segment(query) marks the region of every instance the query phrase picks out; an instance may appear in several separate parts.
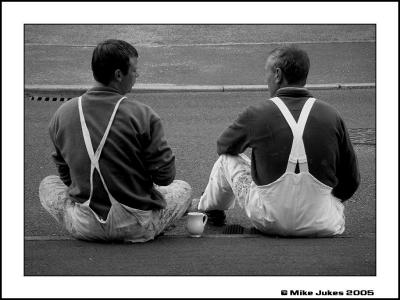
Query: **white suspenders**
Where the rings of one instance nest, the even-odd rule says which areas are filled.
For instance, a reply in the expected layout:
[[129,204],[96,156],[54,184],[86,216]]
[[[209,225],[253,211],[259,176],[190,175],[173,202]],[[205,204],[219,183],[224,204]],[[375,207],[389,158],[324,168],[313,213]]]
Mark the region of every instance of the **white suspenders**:
[[299,119],[297,123],[296,122],[289,110],[280,98],[276,97],[271,99],[277,106],[281,112],[288,123],[292,131],[293,135],[293,141],[291,150],[287,166],[286,172],[295,172],[297,161],[299,164],[300,172],[308,172],[307,158],[302,137],[307,120],[311,109],[315,101],[315,98],[309,98],[304,105],[301,112]]
[[[344,222],[343,205],[331,193],[332,188],[322,183],[308,171],[308,163],[303,140],[303,133],[312,107],[315,102],[315,98],[310,98],[305,102],[297,123],[281,99],[276,97],[271,99],[278,107],[290,127],[293,134],[293,141],[285,173],[275,181],[266,185],[258,186],[253,184],[250,190],[248,203],[246,207],[246,213],[256,228],[263,232],[277,234],[301,236],[330,236],[342,233],[344,229]],[[294,174],[297,162],[299,164],[300,174]]]
[[104,179],[101,173],[99,165],[99,159],[112,124],[116,114],[116,112],[122,100],[127,97],[122,97],[117,103],[112,114],[107,127],[99,145],[95,153],[94,152],[90,136],[83,113],[82,106],[82,101],[80,96],[78,102],[79,112],[82,131],[86,148],[91,162],[90,179],[90,195],[88,200],[88,204],[91,199],[93,192],[93,177],[94,169],[97,169],[104,187],[108,195],[111,202],[113,203],[114,199],[111,195],[106,184]]

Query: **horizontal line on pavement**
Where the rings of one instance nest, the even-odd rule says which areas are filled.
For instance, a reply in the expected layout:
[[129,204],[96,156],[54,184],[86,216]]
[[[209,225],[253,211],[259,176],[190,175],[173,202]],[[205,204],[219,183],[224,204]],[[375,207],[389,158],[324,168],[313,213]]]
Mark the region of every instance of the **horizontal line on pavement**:
[[[204,234],[199,238],[254,238],[261,237],[263,234],[249,233],[243,234]],[[59,241],[78,240],[69,236],[25,236],[24,239],[26,241]],[[167,234],[162,235],[156,238],[178,238],[199,239],[196,237],[191,237],[187,234],[175,235],[169,234],[165,233]],[[336,236],[333,238],[359,238],[364,236]],[[291,238],[286,238],[289,239]]]
[[[240,92],[263,91],[268,91],[268,85],[185,85],[163,84],[138,84],[133,87],[132,92],[138,93],[181,92]],[[87,91],[91,87],[84,85],[25,85],[25,94],[41,94],[39,93],[48,94],[66,94],[79,95]],[[348,89],[372,89],[376,87],[375,83],[329,83],[327,84],[309,84],[304,86],[310,90],[325,90]]]
[[[162,44],[135,44],[136,47],[153,48],[159,48],[166,47],[164,48],[179,47],[205,47],[212,46],[216,47],[225,46],[240,46],[263,45],[270,45],[293,44],[329,44],[352,43],[376,43],[376,40],[332,40],[330,41],[295,41],[273,42],[239,42],[217,43],[208,43],[186,44]],[[64,44],[40,43],[26,43],[25,46],[34,46],[57,47],[65,47],[88,48],[93,48],[97,46],[90,44],[84,45]]]
[[[26,241],[57,241],[72,240],[76,240],[75,238],[67,236],[25,236],[24,239]],[[217,238],[236,237],[255,237],[260,235],[254,234],[205,234],[201,236],[204,238]],[[158,238],[188,238],[197,239],[193,237],[193,238],[188,235],[184,234],[180,235],[172,235],[167,234],[157,237]]]
[[53,241],[70,240],[74,240],[74,238],[67,236],[25,236],[24,239],[26,241],[50,241],[55,240]]

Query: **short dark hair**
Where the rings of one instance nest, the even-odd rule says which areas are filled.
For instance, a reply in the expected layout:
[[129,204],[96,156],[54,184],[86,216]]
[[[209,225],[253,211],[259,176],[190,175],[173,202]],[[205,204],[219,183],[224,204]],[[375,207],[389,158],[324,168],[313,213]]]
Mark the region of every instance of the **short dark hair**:
[[271,57],[274,59],[273,67],[281,69],[288,83],[291,84],[305,82],[307,78],[310,66],[309,58],[307,53],[303,50],[294,45],[289,44],[277,48],[271,51],[269,55]]
[[125,76],[128,71],[130,65],[129,61],[131,57],[138,57],[138,53],[136,49],[130,44],[121,40],[111,39],[102,42],[97,45],[93,52],[91,65],[93,74],[95,80],[104,84],[107,85],[112,81],[114,74],[115,70],[120,69]]

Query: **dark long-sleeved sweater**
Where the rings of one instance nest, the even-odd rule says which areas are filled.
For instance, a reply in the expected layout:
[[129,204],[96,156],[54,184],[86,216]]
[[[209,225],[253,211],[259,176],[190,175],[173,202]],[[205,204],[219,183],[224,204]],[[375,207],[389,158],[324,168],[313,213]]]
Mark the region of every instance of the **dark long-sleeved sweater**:
[[[249,107],[243,112],[238,117],[220,136],[217,143],[217,154],[230,154],[234,155],[244,152],[248,147],[252,148],[251,163],[251,170],[252,178],[257,185],[264,185],[274,182],[285,172],[293,140],[293,135],[289,126],[279,109],[272,101],[266,100],[258,105]],[[318,100],[313,105],[304,130],[303,139],[308,161],[309,172],[321,182],[333,188],[332,192],[334,196],[344,201],[350,198],[358,188],[360,181],[358,163],[344,122],[337,111],[325,102]],[[312,96],[306,88],[281,88],[276,94],[286,105],[297,122],[304,104],[308,98]]]
[[[166,203],[162,196],[153,188],[153,183],[164,186],[170,184],[175,178],[175,158],[165,138],[162,124],[159,116],[148,106],[133,100],[127,94],[128,98],[123,100],[118,109],[99,161],[100,169],[110,192],[117,201],[131,207],[143,210],[148,210],[164,208]],[[50,121],[49,130],[51,139],[55,147],[55,151],[52,155],[58,169],[61,180],[69,187],[68,192],[70,197],[81,203],[89,199],[90,191],[90,160],[85,146],[79,116],[77,97],[60,106]],[[109,88],[96,87],[91,89],[82,96],[82,108],[95,152],[96,151],[110,118],[116,103],[122,96],[116,90]],[[107,216],[111,204],[96,169],[93,176],[94,186],[92,199],[90,203],[91,208],[104,218]]]

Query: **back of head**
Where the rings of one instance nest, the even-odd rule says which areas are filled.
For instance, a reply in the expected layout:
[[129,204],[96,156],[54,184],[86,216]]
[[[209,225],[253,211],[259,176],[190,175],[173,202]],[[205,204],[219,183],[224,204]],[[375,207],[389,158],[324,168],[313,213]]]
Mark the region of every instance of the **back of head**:
[[120,69],[123,74],[126,75],[128,71],[130,63],[129,61],[131,57],[138,57],[138,53],[136,49],[130,44],[124,41],[120,40],[111,39],[102,42],[97,45],[93,52],[91,65],[93,74],[95,80],[107,86],[113,79],[115,70]]
[[288,84],[305,85],[310,67],[310,63],[308,55],[305,51],[301,49],[294,45],[285,45],[275,49],[271,51],[269,55],[273,60],[273,66],[276,68],[280,68]]

